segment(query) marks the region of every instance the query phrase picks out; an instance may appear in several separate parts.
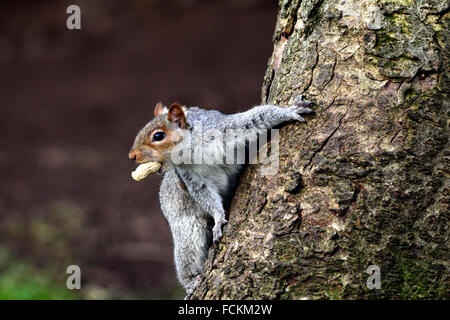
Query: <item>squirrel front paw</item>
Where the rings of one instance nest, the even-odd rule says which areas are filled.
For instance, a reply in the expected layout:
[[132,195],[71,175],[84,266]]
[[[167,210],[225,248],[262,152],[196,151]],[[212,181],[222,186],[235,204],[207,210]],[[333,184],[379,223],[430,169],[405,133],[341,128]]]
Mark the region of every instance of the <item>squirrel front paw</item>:
[[303,100],[303,95],[299,95],[294,99],[293,103],[294,105],[289,108],[292,112],[292,118],[296,120],[302,122],[306,122],[306,120],[300,115],[302,114],[306,114],[313,113],[313,110],[304,107],[311,105],[312,102],[308,100]]
[[[303,100],[303,95],[299,95],[294,99],[293,103],[295,106],[304,107],[311,105],[312,102],[308,100]],[[311,113],[311,111],[309,108],[308,111],[309,109]]]
[[216,243],[221,239],[222,235],[222,226],[226,224],[227,222],[227,220],[223,219],[219,219],[221,220],[216,221],[214,226],[212,230],[213,236],[213,242]]

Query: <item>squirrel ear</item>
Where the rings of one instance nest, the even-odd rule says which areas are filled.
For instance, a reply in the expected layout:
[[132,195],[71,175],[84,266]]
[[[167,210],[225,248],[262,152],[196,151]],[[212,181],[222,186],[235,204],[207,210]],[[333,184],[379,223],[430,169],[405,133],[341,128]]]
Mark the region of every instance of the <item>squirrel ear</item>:
[[186,126],[186,118],[184,112],[182,108],[178,103],[175,103],[170,106],[168,113],[168,120],[171,122],[177,123],[180,128],[185,128]]
[[155,107],[154,111],[154,115],[155,117],[159,115],[164,112],[164,107],[160,101]]

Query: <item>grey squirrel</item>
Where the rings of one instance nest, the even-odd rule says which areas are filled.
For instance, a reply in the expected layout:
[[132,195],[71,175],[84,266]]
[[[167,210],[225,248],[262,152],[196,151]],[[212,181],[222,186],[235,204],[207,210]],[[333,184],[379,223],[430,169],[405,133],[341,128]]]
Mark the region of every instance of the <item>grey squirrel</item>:
[[[285,108],[273,105],[262,105],[256,106],[245,112],[227,115],[215,110],[207,110],[195,107],[185,108],[174,102],[168,109],[158,102],[154,110],[155,118],[142,128],[136,137],[129,154],[130,159],[139,163],[158,162],[163,164],[164,175],[159,194],[161,209],[169,225],[174,240],[174,255],[177,277],[187,293],[187,299],[192,294],[200,279],[209,248],[222,237],[222,225],[227,223],[224,211],[229,205],[244,164],[213,164],[185,162],[179,163],[173,160],[174,151],[177,146],[186,141],[194,140],[195,126],[201,126],[205,130],[214,130],[224,133],[230,129],[253,129],[258,132],[272,128],[282,123],[293,120],[302,122],[306,120],[300,115],[313,112],[307,107],[311,102],[303,100],[301,95],[293,100],[295,105]],[[217,148],[208,148],[208,142],[200,150],[207,156],[214,156],[217,152]]]

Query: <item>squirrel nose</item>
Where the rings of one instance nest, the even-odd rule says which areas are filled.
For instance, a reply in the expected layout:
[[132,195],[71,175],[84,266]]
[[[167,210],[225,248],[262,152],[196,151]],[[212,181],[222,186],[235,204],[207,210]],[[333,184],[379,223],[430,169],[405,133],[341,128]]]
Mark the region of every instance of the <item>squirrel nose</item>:
[[133,151],[129,153],[129,159],[133,161],[136,161],[137,160],[137,156],[135,151]]

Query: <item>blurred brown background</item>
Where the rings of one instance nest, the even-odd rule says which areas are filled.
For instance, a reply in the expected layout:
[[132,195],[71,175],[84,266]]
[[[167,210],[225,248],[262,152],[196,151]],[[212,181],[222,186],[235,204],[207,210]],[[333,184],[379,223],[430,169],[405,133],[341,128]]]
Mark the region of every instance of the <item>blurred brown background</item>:
[[[136,167],[126,156],[137,131],[152,118],[154,105],[159,101],[168,104],[177,101],[187,105],[212,106],[224,112],[235,112],[259,103],[263,75],[272,50],[272,38],[277,10],[275,0],[196,1],[192,0],[152,1],[136,0],[87,1],[0,1],[0,271],[0,299],[107,298],[181,298],[183,294],[176,281],[172,258],[172,241],[168,227],[159,209],[158,190],[161,176],[155,176],[138,183],[131,180],[130,173]],[[71,264],[80,265],[82,272],[82,290],[75,292],[66,290],[66,267]],[[66,28],[66,7],[71,4],[80,5],[82,30],[73,32]]]

